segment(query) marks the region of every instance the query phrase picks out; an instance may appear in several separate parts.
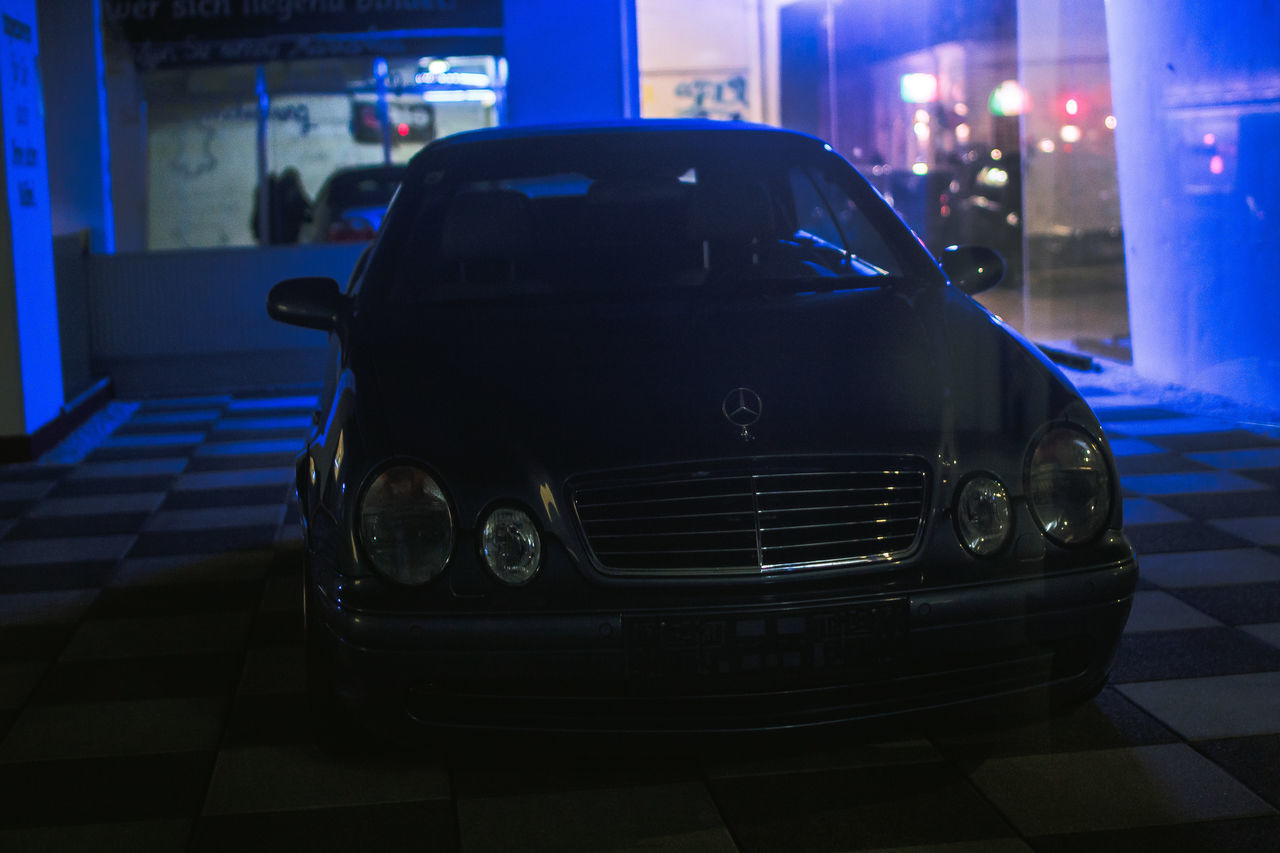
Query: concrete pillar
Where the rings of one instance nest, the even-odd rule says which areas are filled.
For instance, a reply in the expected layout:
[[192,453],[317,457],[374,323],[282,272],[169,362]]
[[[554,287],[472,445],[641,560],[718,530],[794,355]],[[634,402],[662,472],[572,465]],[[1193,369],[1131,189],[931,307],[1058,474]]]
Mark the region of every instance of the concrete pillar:
[[4,156],[0,171],[3,202],[0,206],[0,459],[30,456],[34,436],[60,414],[63,398],[56,292],[53,265],[51,218],[35,0],[0,0],[4,64],[0,76],[0,116]]
[[1108,0],[1106,7],[1134,364],[1145,376],[1231,397],[1245,404],[1280,410],[1280,291],[1275,274],[1280,265],[1280,84],[1280,5],[1272,0],[1239,0],[1230,4],[1205,0],[1173,0],[1158,4]]
[[561,0],[504,0],[504,48],[510,71],[506,92],[506,119],[509,124],[522,124],[613,119],[639,116],[635,0],[595,0],[589,3],[565,3]]

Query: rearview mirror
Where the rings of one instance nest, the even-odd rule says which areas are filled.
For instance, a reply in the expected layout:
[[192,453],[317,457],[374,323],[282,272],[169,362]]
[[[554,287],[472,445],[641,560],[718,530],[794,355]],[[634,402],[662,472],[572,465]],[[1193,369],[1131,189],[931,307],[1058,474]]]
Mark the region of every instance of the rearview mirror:
[[274,285],[268,295],[267,312],[272,319],[293,325],[327,331],[336,331],[344,321],[348,308],[348,301],[342,294],[336,281],[332,278],[320,276],[311,276],[286,279]]
[[1005,263],[998,253],[986,247],[965,245],[967,246],[951,246],[944,249],[940,257],[940,265],[952,284],[969,295],[975,295],[996,286],[1003,279],[1005,271]]

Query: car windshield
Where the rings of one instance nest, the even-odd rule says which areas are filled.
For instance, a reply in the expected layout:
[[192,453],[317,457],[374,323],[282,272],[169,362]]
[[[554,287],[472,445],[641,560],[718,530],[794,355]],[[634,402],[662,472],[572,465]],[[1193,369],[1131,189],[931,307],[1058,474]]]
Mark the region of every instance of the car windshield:
[[411,172],[394,207],[376,260],[387,299],[394,304],[511,292],[587,292],[632,294],[662,288],[781,288],[795,290],[877,286],[898,277],[915,240],[854,171],[811,139],[769,133],[589,134],[473,142],[424,153],[426,168]]

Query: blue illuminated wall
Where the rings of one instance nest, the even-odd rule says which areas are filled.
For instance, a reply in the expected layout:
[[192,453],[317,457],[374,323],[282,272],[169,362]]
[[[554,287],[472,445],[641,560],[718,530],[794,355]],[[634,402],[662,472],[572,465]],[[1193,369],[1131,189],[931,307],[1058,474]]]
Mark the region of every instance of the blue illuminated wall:
[[50,223],[50,207],[35,2],[31,0],[0,0],[3,17],[3,74],[0,80],[0,103],[5,155],[0,171],[3,194],[0,217],[0,438],[28,436],[59,415],[63,401],[60,349]]
[[1246,403],[1280,411],[1280,290],[1275,275],[1280,263],[1280,6],[1272,0],[1240,0],[1231,4],[1172,0],[1155,11],[1149,4],[1110,2],[1106,3],[1121,201],[1125,242],[1134,366],[1143,375],[1234,398]]
[[517,124],[610,119],[639,116],[638,68],[636,58],[635,0],[506,0],[504,7],[504,45],[510,71],[507,89],[507,123]]

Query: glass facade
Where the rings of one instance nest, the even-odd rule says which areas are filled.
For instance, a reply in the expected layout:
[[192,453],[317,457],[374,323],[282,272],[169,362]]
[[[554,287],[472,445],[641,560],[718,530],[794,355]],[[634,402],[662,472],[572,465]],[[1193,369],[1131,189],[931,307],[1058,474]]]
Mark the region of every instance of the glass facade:
[[[1104,0],[976,0],[962,4],[928,0],[889,4],[880,0],[748,0],[692,10],[664,0],[637,0],[644,112],[653,116],[700,115],[761,120],[821,136],[863,171],[935,253],[950,244],[977,243],[998,249],[1007,262],[1005,282],[979,299],[1034,340],[1127,361],[1129,333]],[[681,91],[701,95],[705,108],[674,96]],[[690,32],[700,34],[699,50],[689,49]],[[724,109],[728,92],[735,109]]]

